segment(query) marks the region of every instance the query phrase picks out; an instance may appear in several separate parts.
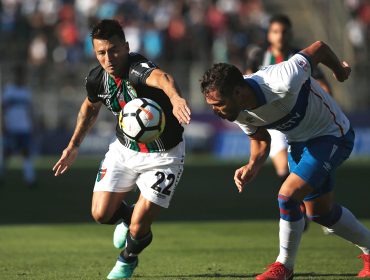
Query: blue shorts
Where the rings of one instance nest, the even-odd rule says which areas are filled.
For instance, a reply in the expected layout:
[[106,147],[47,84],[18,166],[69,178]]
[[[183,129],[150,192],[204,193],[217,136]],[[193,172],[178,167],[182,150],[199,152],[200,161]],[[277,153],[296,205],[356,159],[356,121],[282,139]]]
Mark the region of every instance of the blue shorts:
[[3,146],[4,144],[4,150],[9,150],[7,151],[13,152],[22,150],[26,150],[31,148],[31,133],[7,133],[4,137],[4,141]]
[[353,149],[355,136],[352,126],[345,135],[341,137],[329,136],[324,136],[312,139],[305,142],[295,142],[289,143],[288,156],[290,172],[294,173],[297,175],[313,187],[314,191],[305,197],[304,201],[309,201],[314,199],[333,190],[334,188],[334,178],[337,167],[349,157]]

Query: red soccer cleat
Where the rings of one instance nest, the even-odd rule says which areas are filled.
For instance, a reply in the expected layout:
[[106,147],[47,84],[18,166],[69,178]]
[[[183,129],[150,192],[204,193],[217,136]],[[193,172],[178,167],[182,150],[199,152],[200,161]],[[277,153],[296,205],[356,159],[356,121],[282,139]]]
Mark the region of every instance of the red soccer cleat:
[[364,265],[364,269],[359,273],[357,277],[370,277],[370,255],[363,254],[359,256],[358,257],[358,258],[362,258],[363,260]]
[[287,268],[281,263],[280,262],[276,262],[276,263],[271,264],[264,269],[270,268],[269,270],[262,274],[256,277],[257,280],[292,280],[293,278],[293,270],[290,270]]

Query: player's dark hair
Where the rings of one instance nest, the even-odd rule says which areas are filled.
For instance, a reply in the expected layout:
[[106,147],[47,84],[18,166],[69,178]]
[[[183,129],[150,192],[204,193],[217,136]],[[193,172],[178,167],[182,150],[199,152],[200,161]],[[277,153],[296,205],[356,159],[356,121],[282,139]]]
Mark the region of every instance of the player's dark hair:
[[289,17],[283,14],[274,14],[270,20],[270,27],[271,25],[271,24],[277,22],[282,24],[289,28],[292,28],[292,25],[290,20]]
[[241,85],[244,81],[243,75],[237,67],[226,63],[220,63],[218,64],[214,64],[203,76],[201,83],[201,90],[203,94],[207,97],[209,93],[215,91],[219,92],[222,97],[228,97],[232,95],[235,87]]
[[94,39],[107,40],[112,37],[116,35],[123,41],[125,42],[126,41],[125,34],[122,28],[122,25],[116,20],[107,19],[103,19],[95,24],[94,25],[91,32],[91,37],[92,43]]

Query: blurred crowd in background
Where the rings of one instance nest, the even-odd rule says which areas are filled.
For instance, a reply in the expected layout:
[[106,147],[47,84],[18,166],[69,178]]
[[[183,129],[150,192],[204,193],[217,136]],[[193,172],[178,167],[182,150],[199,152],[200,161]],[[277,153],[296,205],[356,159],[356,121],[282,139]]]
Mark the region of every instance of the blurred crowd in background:
[[[232,63],[244,70],[249,47],[254,45],[266,47],[266,33],[268,28],[270,15],[266,12],[262,0],[1,0],[1,49],[6,55],[0,58],[2,62],[28,61],[28,65],[38,67],[42,72],[42,65],[52,62],[62,68],[67,66],[70,72],[78,64],[94,61],[95,57],[91,43],[90,33],[93,23],[103,18],[114,18],[122,23],[132,51],[139,52],[156,61],[193,60],[220,61]],[[370,0],[344,0],[351,17],[347,24],[349,39],[355,49],[366,52],[370,36]],[[48,71],[44,70],[42,82],[47,81]],[[316,0],[320,5],[321,0]]]
[[71,69],[78,64],[94,61],[95,57],[91,43],[90,33],[93,23],[103,18],[113,18],[122,23],[132,51],[141,53],[151,59],[158,61],[191,60],[222,61],[238,64],[241,68],[245,67],[242,62],[246,60],[246,50],[249,44],[266,45],[266,33],[269,23],[269,15],[265,12],[263,2],[259,0],[219,0],[215,1],[207,0],[113,0],[109,1],[85,0],[1,0],[1,46],[8,55],[2,56],[1,60],[14,61],[27,61],[30,65],[40,67],[49,62]]
[[[193,104],[191,94],[198,86],[192,87],[189,77],[196,67],[199,71],[195,79],[198,83],[202,74],[212,63],[223,62],[234,64],[244,73],[246,69],[246,62],[250,53],[256,46],[264,48],[268,45],[266,38],[271,13],[266,12],[267,1],[257,0],[1,0],[0,11],[1,15],[0,22],[1,76],[3,85],[12,78],[11,68],[20,63],[26,65],[29,71],[28,81],[34,93],[34,103],[37,125],[39,132],[60,130],[73,131],[79,107],[86,96],[84,88],[84,79],[91,68],[98,64],[91,42],[90,34],[92,25],[100,19],[109,18],[117,19],[122,24],[132,52],[139,52],[168,72],[174,75],[187,99]],[[343,0],[342,4],[349,16],[346,24],[346,36],[354,49],[358,65],[369,59],[370,33],[370,0]],[[103,111],[100,118],[101,122],[97,127],[105,127],[105,117],[108,122],[115,121],[112,117],[107,117]],[[318,6],[331,0],[313,0]]]

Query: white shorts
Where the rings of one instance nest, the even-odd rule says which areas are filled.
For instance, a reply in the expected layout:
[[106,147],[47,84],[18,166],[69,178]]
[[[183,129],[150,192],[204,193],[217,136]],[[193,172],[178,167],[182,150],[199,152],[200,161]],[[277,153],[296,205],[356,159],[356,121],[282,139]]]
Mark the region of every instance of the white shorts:
[[168,207],[176,188],[182,174],[185,155],[185,143],[183,141],[173,148],[164,152],[154,153],[142,153],[134,151],[123,146],[115,136],[110,143],[109,149],[101,163],[93,191],[124,192],[129,192],[135,189],[137,184],[141,192],[141,195],[150,201],[167,209]]
[[282,150],[286,150],[288,147],[288,145],[286,141],[285,136],[282,132],[278,131],[279,130],[268,129],[269,134],[270,132],[271,139],[271,143],[270,152],[269,156],[272,158],[279,152]]

